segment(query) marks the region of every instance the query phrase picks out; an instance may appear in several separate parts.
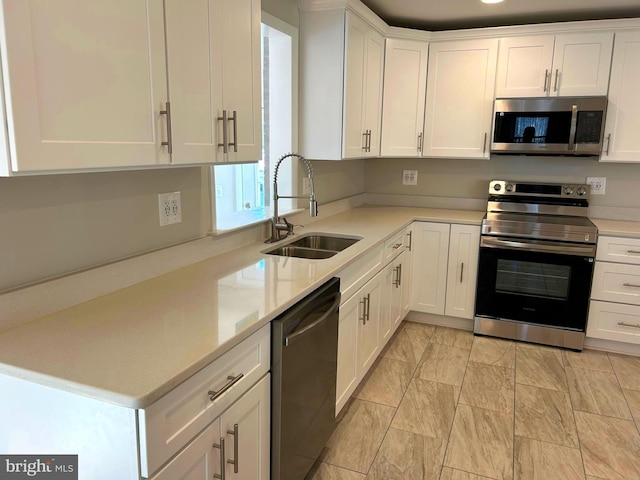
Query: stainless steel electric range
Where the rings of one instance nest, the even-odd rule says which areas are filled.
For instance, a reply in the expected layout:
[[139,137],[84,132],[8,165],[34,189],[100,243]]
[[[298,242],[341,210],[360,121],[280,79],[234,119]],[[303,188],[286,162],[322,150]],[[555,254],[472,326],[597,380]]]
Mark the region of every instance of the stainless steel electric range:
[[474,326],[474,333],[581,350],[584,342],[596,246],[597,228],[587,217],[588,213],[590,187],[586,185],[529,183],[497,180],[490,182],[487,213],[482,222]]

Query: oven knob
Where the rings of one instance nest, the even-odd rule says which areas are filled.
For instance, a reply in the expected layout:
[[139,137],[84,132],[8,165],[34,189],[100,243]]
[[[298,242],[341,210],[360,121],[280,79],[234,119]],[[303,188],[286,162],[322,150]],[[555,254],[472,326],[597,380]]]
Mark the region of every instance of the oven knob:
[[580,195],[581,196],[586,194],[586,189],[583,187],[579,187],[577,191],[578,195]]
[[495,184],[493,188],[494,188],[495,191],[500,191],[501,189],[501,184]]
[[567,195],[571,195],[575,192],[574,191],[572,187],[565,187],[564,189],[564,193]]
[[511,184],[507,184],[506,187],[506,191],[508,192],[512,192],[514,190],[514,186]]

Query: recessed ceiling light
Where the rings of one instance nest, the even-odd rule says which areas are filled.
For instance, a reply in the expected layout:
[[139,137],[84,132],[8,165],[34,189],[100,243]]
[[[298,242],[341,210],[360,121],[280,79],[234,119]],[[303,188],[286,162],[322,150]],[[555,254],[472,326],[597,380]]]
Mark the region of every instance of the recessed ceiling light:
[[482,2],[483,3],[488,4],[499,3],[503,1],[504,0],[481,0]]

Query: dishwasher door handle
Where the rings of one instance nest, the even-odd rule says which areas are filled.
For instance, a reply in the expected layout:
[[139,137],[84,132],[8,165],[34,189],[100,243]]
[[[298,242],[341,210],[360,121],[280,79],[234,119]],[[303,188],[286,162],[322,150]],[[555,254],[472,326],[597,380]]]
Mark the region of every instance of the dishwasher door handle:
[[341,297],[339,292],[334,295],[334,300],[328,310],[323,314],[315,321],[309,325],[302,329],[290,335],[284,337],[283,341],[284,347],[288,346],[298,337],[308,332],[325,321],[332,314],[337,311],[340,303]]

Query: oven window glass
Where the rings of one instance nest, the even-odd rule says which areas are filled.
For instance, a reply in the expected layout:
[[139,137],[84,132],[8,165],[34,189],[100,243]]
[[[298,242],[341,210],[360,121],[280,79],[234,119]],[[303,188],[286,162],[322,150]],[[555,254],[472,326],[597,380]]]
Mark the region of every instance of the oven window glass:
[[497,260],[496,292],[564,300],[568,299],[571,269],[570,266],[504,259]]

